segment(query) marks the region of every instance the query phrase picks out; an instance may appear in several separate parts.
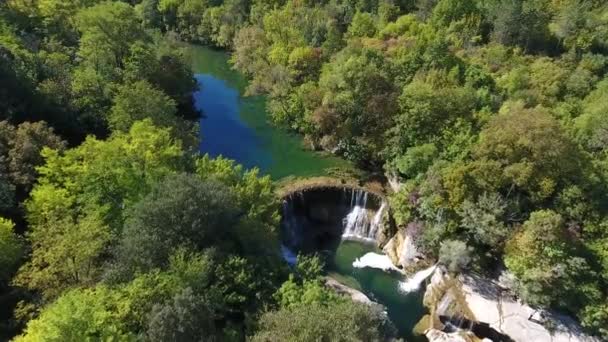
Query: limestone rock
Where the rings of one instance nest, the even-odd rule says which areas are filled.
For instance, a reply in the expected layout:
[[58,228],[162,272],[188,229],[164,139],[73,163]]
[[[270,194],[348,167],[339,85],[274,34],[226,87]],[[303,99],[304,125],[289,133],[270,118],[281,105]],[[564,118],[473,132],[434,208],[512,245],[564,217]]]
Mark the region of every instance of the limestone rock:
[[353,301],[358,302],[369,305],[377,304],[371,300],[362,292],[347,286],[330,277],[325,277],[325,284],[329,287],[333,289],[338,293],[350,296]]
[[515,341],[556,342],[595,342],[601,340],[585,334],[578,323],[572,318],[555,313],[547,312],[542,316],[545,321],[550,321],[556,330],[551,332],[538,320],[533,319],[536,310],[518,301],[504,288],[488,279],[476,276],[466,275],[460,275],[459,280],[468,305],[472,312],[483,322],[488,323],[490,327],[501,333],[506,334]]
[[400,229],[388,242],[383,249],[384,251],[389,257],[394,264],[400,267],[405,268],[413,266],[419,260],[419,253],[414,243],[413,238],[409,235],[407,235],[404,229]]

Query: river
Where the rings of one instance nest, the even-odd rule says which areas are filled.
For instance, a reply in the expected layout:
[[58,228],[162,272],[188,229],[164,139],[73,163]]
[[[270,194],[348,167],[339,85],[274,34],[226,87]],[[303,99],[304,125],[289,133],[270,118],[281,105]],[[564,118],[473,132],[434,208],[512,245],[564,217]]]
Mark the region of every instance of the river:
[[[248,81],[239,73],[231,69],[228,60],[228,55],[224,52],[196,46],[191,48],[193,66],[200,89],[195,95],[195,104],[205,115],[200,121],[201,133],[200,151],[215,156],[221,155],[234,160],[248,168],[257,167],[264,173],[271,175],[274,180],[290,176],[315,176],[324,175],[328,169],[350,167],[349,163],[336,157],[307,150],[302,147],[302,139],[273,126],[269,122],[265,107],[265,98],[261,96],[249,97],[242,96]],[[386,306],[389,316],[396,326],[401,336],[408,341],[426,341],[424,337],[414,335],[411,330],[425,312],[422,302],[422,292],[404,294],[399,291],[399,282],[404,280],[400,273],[368,268],[359,269],[352,266],[353,261],[369,252],[381,252],[369,244],[352,241],[344,241],[338,246],[329,263],[329,274],[348,286],[361,290],[374,300]]]
[[195,95],[195,105],[202,110],[205,116],[201,121],[201,140],[200,151],[215,157],[220,155],[233,159],[248,168],[257,167],[265,174],[269,174],[276,180],[289,176],[316,176],[325,175],[327,170],[333,168],[347,168],[351,165],[344,160],[331,155],[311,151],[304,148],[301,137],[289,133],[272,125],[269,121],[265,106],[265,98],[261,96],[241,97],[248,82],[242,75],[231,68],[228,62],[227,53],[199,46],[191,49],[192,60],[196,78],[201,88]]

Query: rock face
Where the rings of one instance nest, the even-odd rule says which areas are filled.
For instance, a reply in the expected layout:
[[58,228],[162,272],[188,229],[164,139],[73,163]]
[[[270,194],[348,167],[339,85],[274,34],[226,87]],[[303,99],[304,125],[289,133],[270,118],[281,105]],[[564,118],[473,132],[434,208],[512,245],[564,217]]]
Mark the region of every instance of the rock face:
[[459,281],[462,285],[462,291],[465,295],[466,301],[470,309],[481,321],[486,322],[494,329],[507,335],[515,341],[560,342],[594,342],[600,340],[583,333],[579,325],[572,318],[554,313],[547,313],[545,319],[557,328],[552,334],[539,320],[530,319],[536,310],[516,300],[502,287],[484,278],[467,275],[459,276]]
[[388,242],[384,247],[383,250],[389,257],[394,264],[402,268],[407,268],[412,266],[420,259],[420,255],[415,244],[412,236],[407,234],[405,229],[400,229]]
[[504,342],[514,341],[519,342],[600,342],[595,338],[584,334],[579,326],[573,319],[553,313],[547,313],[545,320],[549,320],[557,329],[552,333],[540,322],[531,318],[536,311],[513,298],[506,289],[485,278],[468,275],[461,275],[455,278],[446,273],[444,269],[438,267],[433,275],[424,295],[424,305],[429,308],[430,316],[426,320],[425,333],[430,342],[452,341],[459,342],[472,338],[472,331],[476,336],[475,342],[481,338],[485,341]]

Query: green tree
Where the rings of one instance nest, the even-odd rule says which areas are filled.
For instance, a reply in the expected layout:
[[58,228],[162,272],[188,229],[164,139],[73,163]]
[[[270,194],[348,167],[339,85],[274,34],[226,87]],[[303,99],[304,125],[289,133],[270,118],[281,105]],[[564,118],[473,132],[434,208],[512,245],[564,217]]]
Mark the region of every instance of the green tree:
[[433,24],[439,27],[448,27],[451,23],[472,15],[480,13],[477,7],[477,2],[474,0],[440,0],[434,8],[433,11],[431,20]]
[[103,75],[113,75],[113,68],[123,68],[124,60],[129,54],[129,45],[138,40],[142,40],[145,36],[133,7],[126,3],[114,1],[107,1],[81,10],[76,17],[76,26],[81,35],[78,55],[83,58],[83,63],[98,70],[102,70]]
[[394,336],[395,329],[378,308],[371,307],[365,304],[355,303],[348,300],[326,307],[320,304],[304,305],[284,309],[274,312],[268,312],[261,317],[259,331],[253,336],[252,341],[309,341],[313,340],[344,341],[366,341],[383,340]]
[[361,12],[357,12],[354,16],[350,25],[347,32],[347,37],[371,37],[375,35],[377,30],[375,17],[370,13]]
[[459,214],[462,218],[461,223],[462,227],[467,231],[471,239],[478,244],[485,245],[494,250],[498,253],[501,246],[508,236],[509,232],[508,227],[504,224],[504,219],[506,215],[506,208],[507,204],[499,194],[490,194],[484,193],[474,202],[469,200],[465,200],[459,210]]
[[506,245],[505,263],[509,270],[517,277],[521,296],[531,304],[543,307],[556,306],[564,309],[577,310],[589,303],[597,302],[601,295],[594,280],[595,276],[587,261],[579,255],[570,240],[562,218],[559,214],[549,210],[534,211],[517,234]]
[[439,252],[439,262],[446,266],[451,272],[460,272],[467,269],[472,260],[472,248],[468,246],[465,242],[456,240],[444,240],[441,244]]
[[113,313],[111,307],[113,303],[112,293],[109,289],[101,287],[96,289],[84,290],[75,290],[67,292],[47,307],[43,309],[39,317],[29,322],[23,334],[14,340],[19,342],[40,341],[80,341],[92,339],[134,341],[136,336],[127,332],[122,324]]
[[[149,119],[134,124],[128,132],[115,135],[106,141],[103,141],[90,137],[79,147],[68,150],[63,154],[56,150],[44,149],[42,153],[46,163],[38,169],[41,176],[39,182],[41,186],[51,187],[65,192],[67,196],[77,198],[74,202],[80,206],[91,202],[110,207],[108,221],[114,227],[122,221],[122,208],[127,207],[139,201],[156,183],[167,175],[182,170],[184,166],[183,152],[180,142],[175,140],[168,129],[154,127]],[[43,199],[37,200],[35,196],[27,205],[31,224],[37,224],[39,218],[44,218],[44,209],[46,205]]]
[[[496,191],[513,196],[519,193],[535,202],[541,201],[553,195],[565,185],[575,183],[582,178],[581,170],[586,170],[584,157],[566,135],[556,120],[543,108],[526,109],[517,104],[504,108],[499,115],[492,119],[480,134],[478,143],[473,152],[475,161],[469,165],[469,172],[480,181],[480,187],[487,191]],[[495,176],[489,176],[489,172],[496,172]]]
[[202,181],[193,175],[182,174],[169,177],[153,188],[151,192],[130,210],[123,232],[119,250],[119,263],[128,270],[150,270],[156,267],[166,266],[170,255],[177,247],[184,246],[199,249],[213,245],[220,246],[229,242],[238,222],[238,208],[235,204],[234,196],[226,186],[212,181]]
[[[96,213],[92,210],[83,217],[62,216],[62,213],[70,214],[68,208],[54,208],[44,223],[33,224],[27,238],[33,245],[30,259],[20,269],[16,279],[17,283],[28,288],[38,290],[47,298],[53,298],[60,295],[63,291],[71,287],[94,284],[100,279],[104,259],[108,246],[112,239],[111,231],[102,221],[101,217],[102,213]],[[39,188],[34,195],[38,199],[44,197],[56,195],[43,193],[46,189]],[[57,202],[62,200],[69,201],[65,198],[54,198]],[[69,202],[60,205],[70,206]]]
[[24,251],[22,241],[14,232],[14,224],[9,220],[0,217],[0,286],[3,286],[8,283],[12,274],[16,269],[22,256]]
[[194,295],[191,289],[187,288],[173,298],[172,303],[168,303],[164,305],[155,305],[152,310],[146,334],[150,341],[165,341],[170,342],[212,340],[216,338],[214,315],[203,298]]
[[118,91],[113,100],[114,103],[108,116],[109,124],[113,131],[128,132],[134,122],[149,118],[155,126],[171,128],[173,136],[181,140],[185,146],[193,147],[198,145],[198,139],[194,131],[194,126],[177,116],[177,106],[176,102],[161,90],[155,88],[146,81],[137,81],[132,84],[127,84],[119,87]]

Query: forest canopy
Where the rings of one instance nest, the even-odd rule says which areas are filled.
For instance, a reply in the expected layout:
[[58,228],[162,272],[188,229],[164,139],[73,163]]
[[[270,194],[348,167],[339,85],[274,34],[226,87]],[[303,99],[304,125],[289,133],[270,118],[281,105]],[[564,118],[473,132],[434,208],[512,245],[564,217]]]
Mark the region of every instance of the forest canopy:
[[[0,303],[0,339],[16,336],[18,341],[103,339],[183,341],[188,340],[307,340],[313,333],[326,339],[379,340],[394,336],[394,330],[375,309],[353,303],[323,287],[318,261],[302,260],[306,273],[288,269],[279,257],[278,244],[279,205],[272,180],[255,169],[247,170],[230,160],[197,155],[199,116],[191,96],[197,90],[186,43],[207,45],[230,51],[232,66],[249,78],[248,95],[265,94],[270,119],[278,126],[304,136],[308,148],[333,152],[399,185],[389,198],[397,226],[419,226],[415,240],[429,259],[437,259],[454,271],[472,270],[490,275],[503,268],[513,275],[516,293],[534,308],[557,309],[576,317],[589,332],[608,339],[608,121],[608,5],[602,0],[215,0],[8,0],[0,3]],[[346,330],[354,320],[367,323]],[[342,323],[328,326],[328,316]]]

